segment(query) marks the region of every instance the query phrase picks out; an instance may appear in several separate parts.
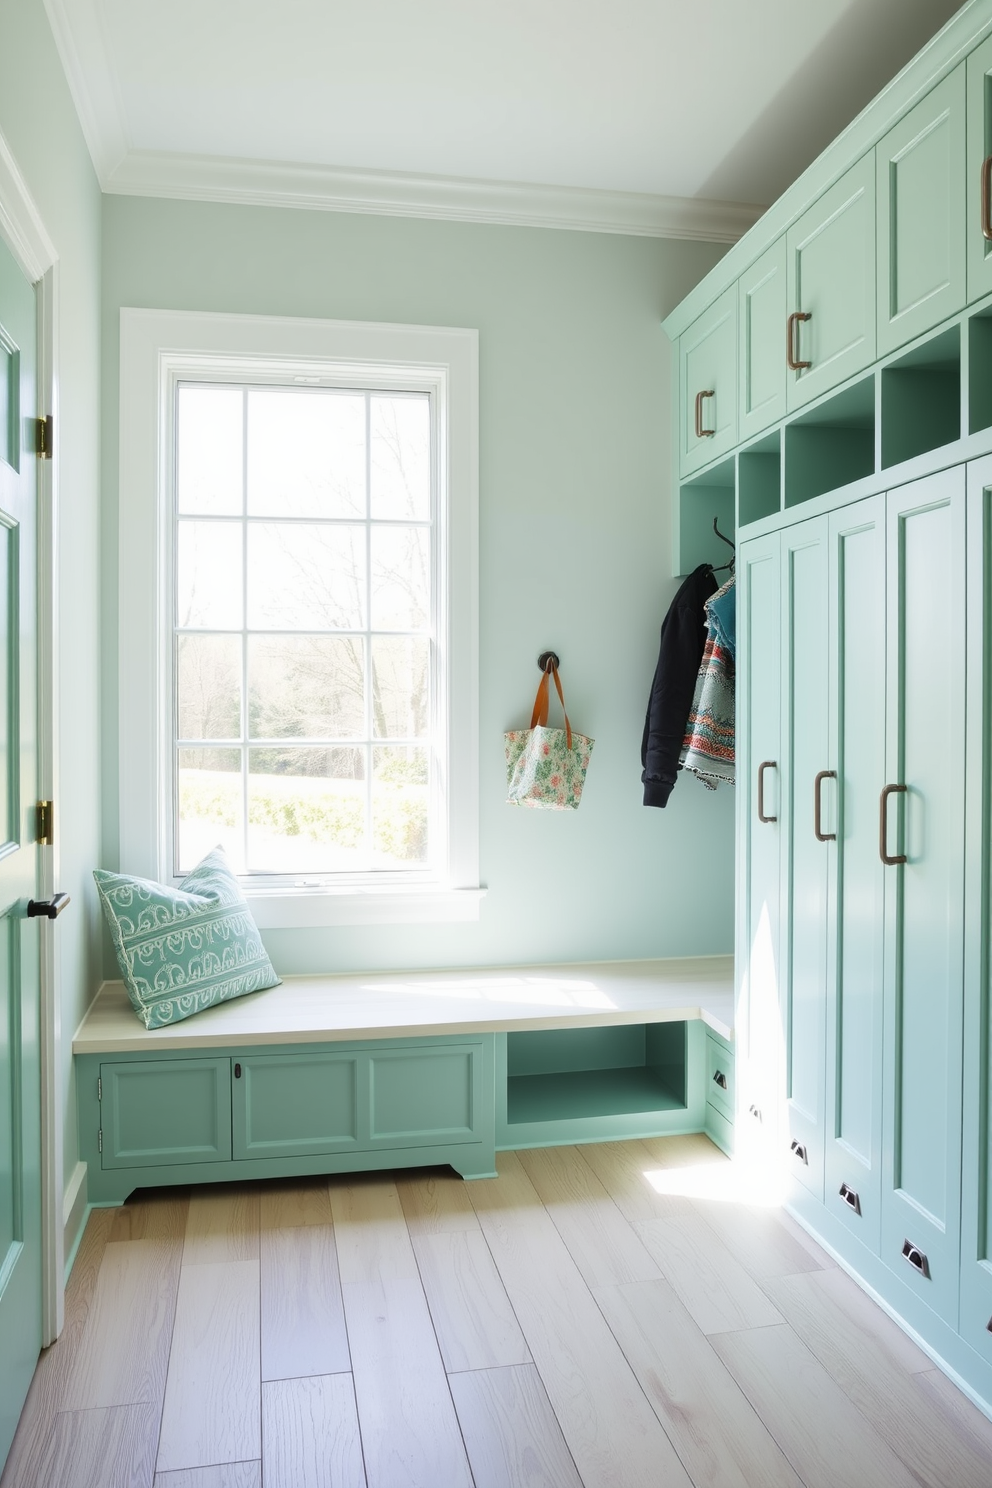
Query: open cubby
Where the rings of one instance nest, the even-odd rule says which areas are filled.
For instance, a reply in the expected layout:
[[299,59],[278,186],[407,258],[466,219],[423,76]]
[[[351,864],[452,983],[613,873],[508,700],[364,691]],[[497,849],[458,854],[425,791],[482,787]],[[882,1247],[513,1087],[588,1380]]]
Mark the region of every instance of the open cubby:
[[785,427],[785,507],[791,507],[873,474],[875,459],[875,401],[874,378],[870,376],[820,404]]
[[886,468],[961,438],[961,374],[960,329],[955,325],[882,369],[882,467]]
[[735,540],[735,461],[731,458],[692,480],[682,483],[680,487],[679,530],[679,572],[686,575],[702,563],[721,565],[727,561],[727,548],[713,532],[713,519],[717,519],[721,531],[730,539]]
[[969,380],[969,433],[975,433],[992,426],[992,306],[970,318],[969,324],[969,355],[968,360]]
[[741,526],[779,512],[781,503],[781,446],[780,435],[778,430],[740,452],[738,458],[738,519]]
[[507,1126],[566,1120],[580,1121],[594,1118],[683,1109],[687,1103],[686,1023],[672,1022],[575,1029],[511,1032],[507,1036]]

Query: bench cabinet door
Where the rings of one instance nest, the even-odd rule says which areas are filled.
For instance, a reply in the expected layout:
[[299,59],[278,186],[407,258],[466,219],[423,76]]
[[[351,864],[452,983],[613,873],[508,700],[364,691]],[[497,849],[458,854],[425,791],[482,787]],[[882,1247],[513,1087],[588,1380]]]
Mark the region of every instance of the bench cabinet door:
[[445,1145],[480,1141],[486,1125],[483,1103],[483,1042],[429,1047],[381,1050],[369,1055],[370,1148]]
[[298,1156],[358,1149],[360,1136],[359,1103],[361,1053],[316,1051],[244,1056],[235,1060],[233,1086],[233,1151],[235,1159]]
[[227,1057],[106,1063],[101,1066],[101,1107],[102,1165],[104,1169],[224,1162],[231,1158],[231,1061]]

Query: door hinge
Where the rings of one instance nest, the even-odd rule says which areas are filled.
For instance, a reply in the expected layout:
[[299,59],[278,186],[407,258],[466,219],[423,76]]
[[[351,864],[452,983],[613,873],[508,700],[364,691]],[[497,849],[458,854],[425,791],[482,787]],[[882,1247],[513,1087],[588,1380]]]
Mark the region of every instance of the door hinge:
[[37,802],[37,841],[39,845],[52,845],[54,840],[54,816],[53,803],[50,799]]
[[102,1127],[98,1131],[98,1152],[102,1155],[103,1147],[103,1140]]
[[98,1077],[98,1102],[102,1102],[102,1077]]
[[53,457],[54,445],[54,419],[52,414],[35,419],[37,433],[36,438],[36,453],[40,458],[49,460]]

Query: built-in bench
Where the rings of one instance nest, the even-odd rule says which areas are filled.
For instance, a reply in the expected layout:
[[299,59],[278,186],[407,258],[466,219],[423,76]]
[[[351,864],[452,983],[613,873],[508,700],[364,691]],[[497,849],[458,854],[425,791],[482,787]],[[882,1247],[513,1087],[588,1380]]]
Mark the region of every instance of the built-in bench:
[[105,982],[75,1037],[81,1157],[87,1163],[89,1203],[120,1203],[135,1187],[447,1163],[466,1178],[494,1175],[496,1150],[706,1130],[725,1150],[731,1149],[733,1109],[733,961],[729,956],[455,971],[287,977],[280,986],[216,1007],[170,1027],[147,1032],[132,1010],[121,982]]

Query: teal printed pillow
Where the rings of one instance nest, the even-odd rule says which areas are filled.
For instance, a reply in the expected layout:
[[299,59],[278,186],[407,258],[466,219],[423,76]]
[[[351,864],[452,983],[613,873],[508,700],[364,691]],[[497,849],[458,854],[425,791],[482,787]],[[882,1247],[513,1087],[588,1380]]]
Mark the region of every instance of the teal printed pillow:
[[94,875],[131,1004],[150,1030],[177,1022],[217,1003],[279,984],[240,886],[221,847],[210,852],[176,889],[131,875],[95,870]]

